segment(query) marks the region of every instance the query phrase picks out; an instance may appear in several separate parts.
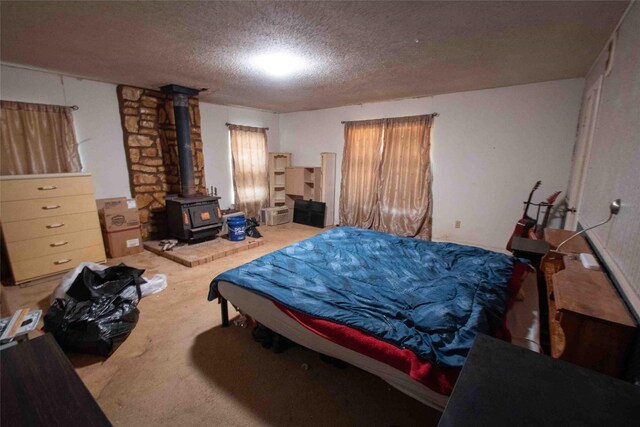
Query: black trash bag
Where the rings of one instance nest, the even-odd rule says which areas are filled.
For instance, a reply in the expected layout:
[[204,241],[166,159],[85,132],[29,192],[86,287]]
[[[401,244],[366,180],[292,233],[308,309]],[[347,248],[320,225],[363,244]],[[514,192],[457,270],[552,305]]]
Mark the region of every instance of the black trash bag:
[[260,232],[259,232],[257,228],[259,225],[259,223],[256,217],[251,217],[253,218],[247,218],[246,221],[245,234],[250,237],[257,238],[261,238],[262,236]]
[[76,278],[66,293],[72,298],[79,301],[85,301],[89,299],[94,299],[103,296],[114,296],[120,294],[127,286],[137,286],[138,299],[140,299],[139,290],[139,286],[146,281],[141,277],[144,271],[122,264],[99,271],[95,271],[85,267]]
[[125,340],[136,325],[140,313],[132,301],[118,297],[110,297],[104,296],[95,300],[79,301],[72,299],[56,299],[44,319],[45,323],[44,330],[53,334],[58,343],[65,351],[108,356]]
[[108,356],[125,340],[137,324],[139,312],[136,306],[141,297],[140,284],[146,283],[141,276],[144,271],[121,264],[101,271],[94,271],[88,268],[82,270],[67,292],[68,298],[55,300],[44,318],[44,330],[53,334],[59,344],[65,351],[85,353]]

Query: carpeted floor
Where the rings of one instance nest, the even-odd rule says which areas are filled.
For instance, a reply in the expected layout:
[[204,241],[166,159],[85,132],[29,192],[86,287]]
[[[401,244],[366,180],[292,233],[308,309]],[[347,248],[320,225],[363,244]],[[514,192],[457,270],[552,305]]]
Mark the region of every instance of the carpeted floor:
[[[199,425],[249,426],[258,425],[287,426],[436,426],[440,413],[399,392],[377,377],[353,367],[340,369],[322,362],[316,353],[300,347],[291,348],[279,355],[265,349],[251,339],[250,330],[237,327],[221,328],[218,304],[206,300],[209,282],[216,274],[318,233],[321,229],[286,223],[279,227],[259,227],[265,238],[265,245],[193,268],[189,268],[148,252],[109,261],[147,269],[145,275],[168,274],[168,286],[165,291],[142,300],[139,305],[141,314],[138,325],[124,344],[109,359],[80,355],[69,355],[80,376],[114,425]],[[46,311],[51,293],[59,278],[28,287],[3,287],[3,309],[10,310],[22,307],[39,307]]]

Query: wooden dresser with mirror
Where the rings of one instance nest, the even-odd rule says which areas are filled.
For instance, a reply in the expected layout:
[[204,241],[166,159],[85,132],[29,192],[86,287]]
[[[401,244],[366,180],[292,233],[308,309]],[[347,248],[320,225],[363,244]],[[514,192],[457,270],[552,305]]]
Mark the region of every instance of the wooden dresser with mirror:
[[[564,255],[549,251],[542,259],[541,268],[544,274],[547,287],[547,294],[551,356],[560,359],[619,378],[623,373],[637,325],[621,297],[605,272],[585,269],[577,255]],[[571,254],[594,253],[584,237],[580,235],[564,244],[560,251]],[[553,250],[564,240],[573,235],[573,231],[546,228],[545,239]]]

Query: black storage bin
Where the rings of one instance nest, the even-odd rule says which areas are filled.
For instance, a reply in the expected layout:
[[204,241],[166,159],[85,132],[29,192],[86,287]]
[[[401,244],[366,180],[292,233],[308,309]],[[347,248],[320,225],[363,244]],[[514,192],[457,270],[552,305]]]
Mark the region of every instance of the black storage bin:
[[308,200],[297,199],[299,200],[295,200],[293,222],[296,223],[322,228],[324,229],[326,205],[324,202],[320,202]]

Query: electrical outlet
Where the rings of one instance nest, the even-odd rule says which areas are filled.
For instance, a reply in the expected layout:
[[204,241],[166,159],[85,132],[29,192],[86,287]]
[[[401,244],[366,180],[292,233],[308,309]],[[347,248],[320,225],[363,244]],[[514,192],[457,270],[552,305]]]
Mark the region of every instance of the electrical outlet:
[[455,223],[455,228],[457,229],[461,228],[461,222],[460,220],[456,220]]

